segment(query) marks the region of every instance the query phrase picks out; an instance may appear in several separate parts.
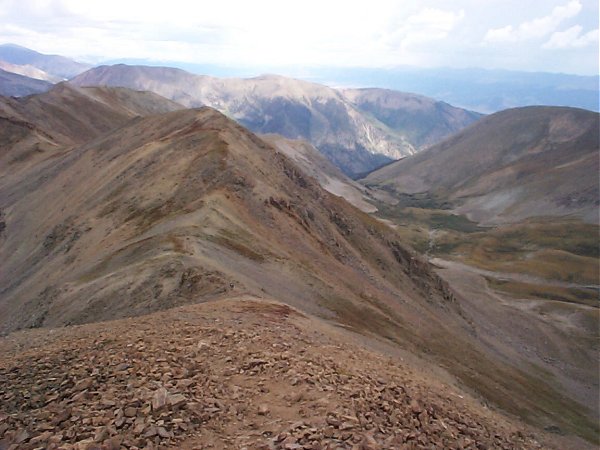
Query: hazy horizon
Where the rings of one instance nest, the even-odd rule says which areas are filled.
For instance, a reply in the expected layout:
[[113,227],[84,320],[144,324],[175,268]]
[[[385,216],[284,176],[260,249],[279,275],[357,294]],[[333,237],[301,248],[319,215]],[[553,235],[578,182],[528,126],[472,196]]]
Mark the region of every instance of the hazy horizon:
[[372,0],[369,4],[307,1],[301,5],[263,0],[251,4],[231,0],[209,5],[173,0],[168,5],[133,1],[127,2],[107,1],[102,3],[67,0],[0,0],[0,42],[17,44],[43,53],[63,55],[81,61],[95,64],[118,60],[137,60],[141,62],[243,68],[258,74],[292,67],[351,68],[388,68],[405,67],[502,70],[590,75],[598,75],[598,2],[591,0],[536,0],[531,2],[458,0],[451,5],[441,0],[410,1]]

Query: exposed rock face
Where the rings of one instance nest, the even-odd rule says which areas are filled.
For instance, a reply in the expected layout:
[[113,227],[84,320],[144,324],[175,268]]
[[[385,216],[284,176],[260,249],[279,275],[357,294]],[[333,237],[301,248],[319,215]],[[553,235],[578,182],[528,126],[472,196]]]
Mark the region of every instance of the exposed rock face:
[[388,127],[404,134],[407,138],[418,150],[436,143],[477,121],[483,116],[479,113],[455,107],[444,102],[434,100],[425,96],[385,89],[369,88],[365,89],[342,89],[342,94],[361,110],[371,114]]
[[213,448],[304,449],[499,448],[543,448],[531,433],[484,409],[454,387],[431,383],[427,376],[343,341],[338,333],[286,306],[246,298],[179,309],[143,318],[58,330],[52,334],[28,331],[0,340],[0,349],[4,356],[0,364],[0,447],[26,449]]

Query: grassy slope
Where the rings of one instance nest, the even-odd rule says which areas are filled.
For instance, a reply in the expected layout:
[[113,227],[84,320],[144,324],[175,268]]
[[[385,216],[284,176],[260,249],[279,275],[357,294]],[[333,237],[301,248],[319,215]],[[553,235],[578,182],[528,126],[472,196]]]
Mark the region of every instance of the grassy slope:
[[582,223],[576,219],[542,218],[529,219],[521,223],[496,227],[481,227],[461,215],[456,215],[442,209],[429,209],[429,199],[424,207],[415,207],[413,203],[402,203],[398,206],[378,205],[380,216],[401,226],[397,229],[417,251],[446,259],[452,259],[487,270],[522,274],[554,281],[586,285],[598,285],[600,269],[600,247],[598,240],[600,229],[597,225]]

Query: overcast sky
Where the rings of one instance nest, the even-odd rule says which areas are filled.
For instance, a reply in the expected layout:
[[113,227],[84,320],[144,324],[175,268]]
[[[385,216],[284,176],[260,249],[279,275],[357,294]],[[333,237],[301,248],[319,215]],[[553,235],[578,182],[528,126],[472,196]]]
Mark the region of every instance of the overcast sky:
[[308,0],[297,1],[271,0],[223,0],[197,1],[167,0],[159,2],[144,0],[0,0],[0,43],[15,43],[46,53],[54,53],[92,62],[120,58],[138,58],[236,66],[320,65],[331,66],[384,67],[403,65],[499,68],[520,70],[591,74],[598,74],[598,0],[370,0],[366,1]]

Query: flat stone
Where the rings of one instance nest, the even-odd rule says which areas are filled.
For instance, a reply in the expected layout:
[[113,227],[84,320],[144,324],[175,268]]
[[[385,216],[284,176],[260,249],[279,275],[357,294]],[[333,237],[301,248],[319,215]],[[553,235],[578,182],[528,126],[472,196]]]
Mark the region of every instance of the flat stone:
[[158,427],[157,430],[159,436],[163,438],[167,439],[171,437],[171,434],[163,427]]
[[168,396],[168,402],[171,408],[176,408],[186,404],[187,400],[185,396],[181,394],[174,394]]
[[81,391],[89,389],[92,385],[94,380],[91,378],[86,378],[77,382],[74,387],[74,391]]
[[29,439],[30,435],[28,431],[23,429],[19,430],[15,436],[14,441],[14,443],[19,444]]
[[168,391],[164,388],[159,388],[154,394],[152,401],[152,411],[159,411],[167,405],[168,397]]

